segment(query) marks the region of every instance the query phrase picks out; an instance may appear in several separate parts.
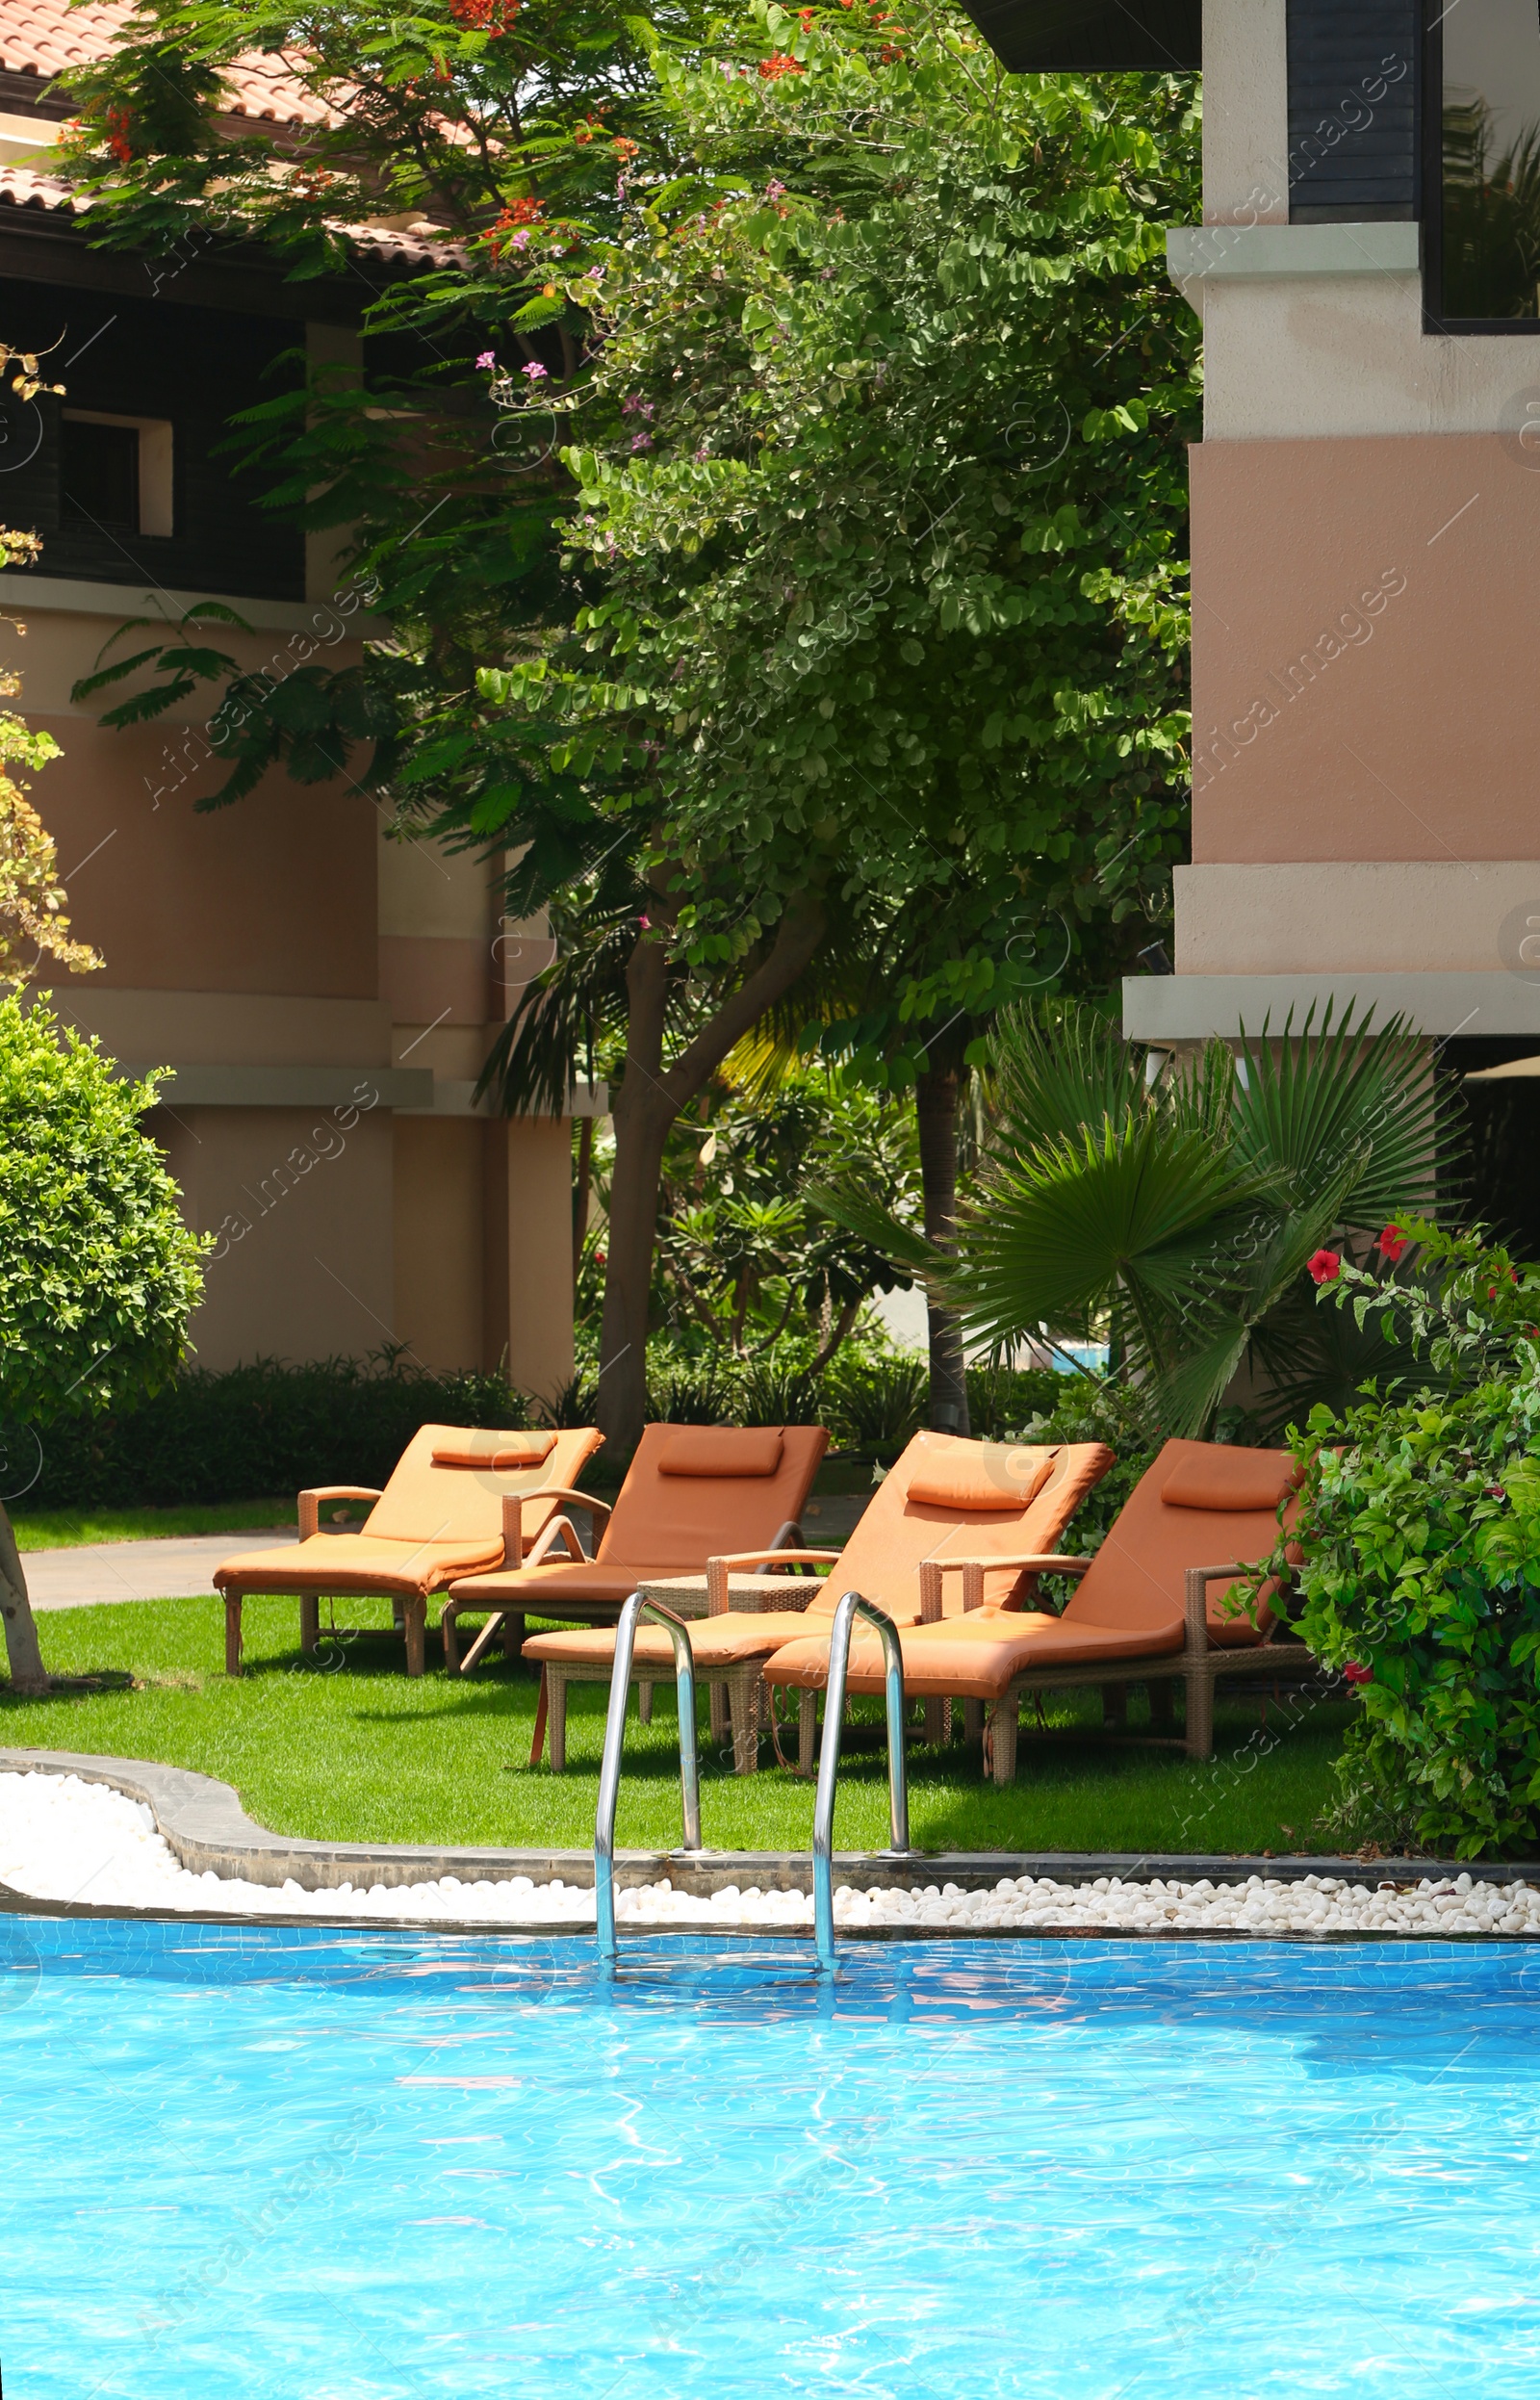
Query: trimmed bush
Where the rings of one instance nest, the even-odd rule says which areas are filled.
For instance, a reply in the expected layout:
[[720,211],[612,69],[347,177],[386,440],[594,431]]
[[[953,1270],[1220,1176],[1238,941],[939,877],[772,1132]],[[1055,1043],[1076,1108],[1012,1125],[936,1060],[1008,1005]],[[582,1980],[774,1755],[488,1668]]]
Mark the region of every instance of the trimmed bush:
[[305,1366],[266,1359],[223,1373],[188,1371],[147,1401],[99,1417],[60,1417],[43,1434],[40,1473],[14,1500],[21,1510],[188,1505],[285,1495],[317,1484],[348,1483],[382,1485],[413,1432],[425,1421],[461,1426],[515,1427],[531,1422],[531,1404],[500,1375],[400,1373],[372,1360],[336,1358]]

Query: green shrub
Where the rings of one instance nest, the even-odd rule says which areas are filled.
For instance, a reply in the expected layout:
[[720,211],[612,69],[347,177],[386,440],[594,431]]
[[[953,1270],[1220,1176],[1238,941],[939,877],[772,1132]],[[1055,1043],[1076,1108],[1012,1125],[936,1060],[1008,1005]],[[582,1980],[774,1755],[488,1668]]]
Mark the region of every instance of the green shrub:
[[531,1405],[499,1375],[400,1373],[373,1359],[336,1358],[305,1366],[265,1359],[219,1374],[199,1370],[185,1373],[147,1401],[95,1417],[63,1416],[43,1432],[40,1473],[19,1499],[22,1508],[171,1506],[267,1497],[320,1484],[346,1482],[382,1485],[411,1435],[423,1422],[507,1427],[530,1422]]
[[929,1361],[916,1354],[898,1352],[886,1358],[842,1355],[825,1380],[824,1390],[831,1431],[837,1445],[890,1464],[912,1433],[924,1425],[928,1411]]
[[1080,1379],[1048,1368],[1027,1370],[987,1365],[968,1367],[966,1376],[971,1430],[975,1438],[994,1440],[1014,1436],[1028,1420],[1038,1415],[1052,1415],[1079,1386]]
[[154,1077],[141,1084],[116,1079],[109,1059],[40,1007],[26,1010],[10,994],[0,1008],[0,1418],[36,1429],[70,1407],[103,1409],[167,1383],[185,1354],[189,1315],[201,1296],[203,1242],[187,1230],[178,1212],[176,1188],[141,1120],[155,1097]]
[[1392,1279],[1343,1263],[1322,1299],[1385,1317],[1447,1386],[1416,1389],[1412,1378],[1339,1415],[1321,1406],[1291,1444],[1306,1468],[1296,1530],[1299,1548],[1297,1629],[1326,1665],[1369,1673],[1340,1768],[1348,1819],[1465,1857],[1531,1846],[1540,1831],[1540,1269],[1516,1270],[1504,1252],[1417,1226],[1422,1252],[1411,1274]]

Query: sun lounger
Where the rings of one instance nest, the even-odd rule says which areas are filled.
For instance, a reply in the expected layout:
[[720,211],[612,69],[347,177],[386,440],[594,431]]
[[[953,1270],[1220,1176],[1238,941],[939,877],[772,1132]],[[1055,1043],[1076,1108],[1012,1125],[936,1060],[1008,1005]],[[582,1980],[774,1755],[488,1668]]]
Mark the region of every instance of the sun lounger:
[[[1194,1758],[1211,1755],[1214,1688],[1219,1676],[1286,1676],[1303,1653],[1281,1642],[1266,1587],[1254,1613],[1232,1613],[1224,1597],[1248,1561],[1266,1561],[1279,1538],[1278,1512],[1299,1479],[1295,1460],[1285,1452],[1174,1440],[1164,1445],[1092,1559],[1042,1557],[1036,1569],[1079,1577],[1079,1587],[1061,1616],[1036,1611],[1013,1616],[988,1600],[958,1618],[928,1622],[901,1633],[907,1697],[960,1696],[989,1707],[993,1780],[1006,1785],[1014,1777],[1019,1693],[1094,1684],[1109,1688],[1180,1678],[1186,1685],[1185,1748]],[[764,1665],[766,1683],[802,1693],[800,1762],[810,1769],[816,1692],[827,1683],[828,1647],[803,1636],[784,1644]],[[853,1642],[847,1690],[880,1693],[884,1685],[882,1656],[874,1638],[861,1631]],[[860,1585],[843,1569],[835,1581],[842,1589]]]
[[[565,1519],[555,1519],[524,1560],[501,1572],[465,1576],[452,1583],[443,1614],[447,1665],[457,1665],[460,1618],[488,1612],[488,1619],[459,1668],[468,1673],[503,1622],[520,1639],[528,1613],[589,1626],[614,1626],[626,1599],[642,1584],[705,1570],[708,1559],[733,1541],[773,1549],[802,1540],[799,1518],[829,1439],[823,1427],[702,1428],[659,1424],[646,1427],[612,1510],[599,1510],[595,1521],[606,1520],[593,1559],[583,1558],[576,1532]],[[537,1721],[536,1753],[544,1731],[544,1706]]]
[[[426,1601],[460,1573],[520,1560],[564,1509],[585,1497],[570,1488],[603,1438],[594,1428],[538,1432],[476,1430],[429,1424],[418,1430],[382,1491],[357,1486],[318,1487],[298,1493],[299,1543],[233,1555],[222,1562],[212,1580],[226,1603],[226,1673],[242,1672],[242,1603],[247,1595],[298,1595],[302,1649],[313,1653],[319,1642],[321,1599],[359,1594],[391,1598],[405,1633],[408,1675],[424,1673]],[[323,1504],[359,1501],[374,1503],[359,1533],[321,1534],[318,1520]]]
[[[827,1662],[828,1625],[842,1591],[856,1587],[903,1624],[919,1624],[927,1613],[948,1620],[987,1602],[1004,1612],[1017,1611],[1031,1594],[1033,1559],[1056,1545],[1079,1503],[1115,1462],[1103,1444],[1036,1447],[983,1443],[929,1432],[916,1435],[878,1489],[842,1553],[829,1550],[738,1551],[708,1561],[708,1615],[689,1628],[697,1677],[728,1692],[737,1772],[753,1772],[757,1762],[759,1683],[764,1661],[821,1622],[822,1654]],[[609,1681],[613,1660],[613,1636],[573,1632],[537,1635],[525,1644],[523,1656],[542,1663],[550,1705],[552,1768],[564,1761],[565,1690],[571,1681]],[[726,1602],[730,1575],[772,1563],[779,1566],[837,1565],[803,1613],[731,1611]],[[673,1671],[669,1638],[661,1628],[638,1627],[633,1657],[634,1679],[645,1685]]]

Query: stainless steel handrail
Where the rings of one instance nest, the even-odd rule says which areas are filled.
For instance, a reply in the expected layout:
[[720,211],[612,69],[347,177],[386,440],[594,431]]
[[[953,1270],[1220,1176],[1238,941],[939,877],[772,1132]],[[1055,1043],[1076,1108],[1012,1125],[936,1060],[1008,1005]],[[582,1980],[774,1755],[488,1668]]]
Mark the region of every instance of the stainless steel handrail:
[[614,1829],[626,1719],[637,1622],[646,1614],[668,1629],[673,1645],[677,1677],[683,1844],[684,1852],[699,1852],[702,1846],[693,1654],[686,1623],[670,1610],[637,1590],[625,1601],[617,1626],[613,1667],[602,1761],[594,1843],[596,1909],[600,1959],[613,1963],[617,1956],[613,1872]]
[[874,1626],[882,1638],[885,1655],[890,1830],[889,1856],[910,1856],[904,1729],[904,1696],[902,1652],[897,1629],[887,1613],[853,1589],[842,1594],[834,1613],[830,1639],[829,1668],[812,1840],[816,1944],[820,1972],[833,1972],[834,1964],[832,1865],[834,1820],[852,1627],[858,1616]]

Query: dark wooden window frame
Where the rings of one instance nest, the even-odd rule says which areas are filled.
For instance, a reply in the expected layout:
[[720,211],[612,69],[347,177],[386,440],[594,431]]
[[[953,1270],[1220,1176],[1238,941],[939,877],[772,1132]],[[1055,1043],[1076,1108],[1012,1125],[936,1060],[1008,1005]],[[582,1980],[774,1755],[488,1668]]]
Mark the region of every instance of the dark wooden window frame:
[[1453,337],[1479,335],[1530,338],[1540,334],[1540,314],[1533,318],[1478,319],[1447,317],[1443,314],[1443,194],[1442,166],[1443,92],[1443,21],[1450,0],[1424,0],[1424,23],[1421,65],[1423,104],[1421,109],[1424,333]]

